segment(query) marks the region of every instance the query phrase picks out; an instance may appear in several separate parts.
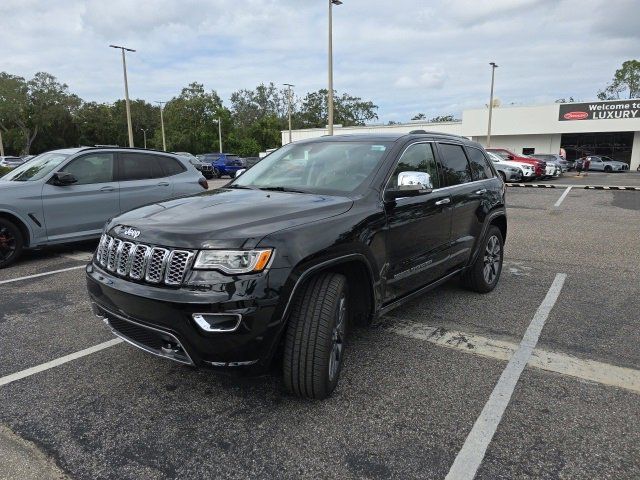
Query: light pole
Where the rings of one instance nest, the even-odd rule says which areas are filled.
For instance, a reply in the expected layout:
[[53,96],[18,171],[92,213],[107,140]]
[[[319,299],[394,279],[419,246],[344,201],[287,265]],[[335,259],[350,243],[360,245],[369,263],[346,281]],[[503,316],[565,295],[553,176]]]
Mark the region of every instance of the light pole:
[[333,109],[334,105],[333,90],[333,58],[332,35],[332,11],[333,5],[340,5],[344,2],[340,0],[329,0],[329,14],[328,12],[329,22],[328,47],[328,135],[333,135],[333,120],[334,114]]
[[164,125],[163,116],[163,105],[167,102],[157,101],[155,103],[159,104],[160,109],[161,129],[163,145],[163,151],[166,151],[166,142]]
[[491,133],[492,115],[493,105],[494,91],[494,87],[495,69],[499,66],[494,62],[489,62],[492,68],[491,85],[490,97],[489,108],[488,120],[487,141],[487,147],[491,147]]
[[143,131],[144,145],[145,150],[147,148],[147,144],[146,133],[148,129],[141,128],[140,130]]
[[0,128],[0,156],[4,156],[4,151],[2,135],[2,131]]
[[285,83],[284,85],[288,87],[288,116],[289,138],[289,143],[293,142],[292,141],[292,91],[291,89],[296,85]]
[[134,147],[133,134],[131,117],[129,96],[128,89],[128,85],[126,65],[125,51],[135,52],[136,50],[125,47],[113,45],[110,45],[111,48],[121,49],[122,55],[123,67],[124,75],[125,95],[126,109],[128,129],[129,143],[129,147]]
[[216,120],[213,121],[218,124],[218,128],[219,144],[219,153],[223,153],[222,144],[221,125],[221,119],[220,117]]

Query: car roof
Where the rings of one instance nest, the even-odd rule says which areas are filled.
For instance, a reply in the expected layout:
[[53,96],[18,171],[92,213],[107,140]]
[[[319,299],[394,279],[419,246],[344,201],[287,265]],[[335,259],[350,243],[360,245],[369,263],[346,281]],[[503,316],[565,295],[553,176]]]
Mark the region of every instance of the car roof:
[[85,146],[79,147],[53,150],[42,153],[60,153],[72,155],[80,152],[87,151],[131,151],[145,153],[175,155],[175,154],[171,152],[167,152],[159,150],[130,147],[108,146]]
[[296,142],[297,143],[325,142],[338,141],[376,141],[395,142],[402,139],[408,139],[431,138],[435,137],[461,141],[468,144],[478,144],[465,137],[457,135],[434,131],[416,130],[409,133],[369,133],[349,134],[335,135],[331,136],[327,135],[303,140]]

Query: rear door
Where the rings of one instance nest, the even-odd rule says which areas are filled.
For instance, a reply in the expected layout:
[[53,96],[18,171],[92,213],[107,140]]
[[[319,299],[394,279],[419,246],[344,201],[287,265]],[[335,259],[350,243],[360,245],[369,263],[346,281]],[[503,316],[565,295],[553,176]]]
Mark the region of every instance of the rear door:
[[[452,211],[451,232],[451,256],[449,265],[452,269],[457,268],[467,262],[477,239],[481,235],[483,224],[482,206],[489,192],[486,183],[484,169],[477,166],[471,167],[476,162],[470,162],[462,144],[450,142],[439,142],[438,146],[442,168],[443,180],[450,193]],[[480,153],[482,153],[479,149],[473,149]],[[492,178],[494,173],[490,170]],[[474,157],[478,154],[474,152]]]
[[432,193],[414,197],[399,198],[392,204],[386,204],[387,225],[386,246],[389,267],[385,291],[385,302],[389,302],[436,280],[444,274],[449,253],[450,227],[451,218],[450,193],[445,189],[440,189],[442,185],[433,142],[420,142],[409,145],[401,155],[385,188],[396,188],[398,175],[404,172],[422,172],[427,174],[431,184],[425,186],[433,189]]
[[74,175],[78,181],[73,185],[57,186],[49,182],[44,184],[42,192],[43,208],[48,239],[52,241],[72,240],[78,238],[87,238],[99,235],[106,221],[119,213],[118,182],[114,181],[114,153],[95,153],[81,156],[72,160],[59,170]]
[[170,179],[166,178],[158,155],[141,152],[119,152],[118,157],[118,166],[117,170],[120,190],[120,211],[124,212],[148,204],[162,201],[172,197],[172,183]]

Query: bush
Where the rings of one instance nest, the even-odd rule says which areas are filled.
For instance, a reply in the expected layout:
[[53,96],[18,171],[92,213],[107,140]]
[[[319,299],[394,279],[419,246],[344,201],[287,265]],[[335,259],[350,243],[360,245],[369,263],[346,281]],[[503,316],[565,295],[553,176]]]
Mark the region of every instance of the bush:
[[0,166],[0,177],[4,176],[7,173],[12,170],[11,168],[7,167]]

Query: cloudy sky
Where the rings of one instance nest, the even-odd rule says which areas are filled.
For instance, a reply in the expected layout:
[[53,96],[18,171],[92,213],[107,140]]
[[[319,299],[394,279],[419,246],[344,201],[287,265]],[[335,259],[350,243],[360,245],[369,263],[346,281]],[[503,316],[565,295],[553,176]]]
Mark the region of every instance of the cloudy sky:
[[[483,106],[488,100],[491,61],[497,62],[496,93],[504,105],[542,103],[569,96],[582,100],[592,100],[624,60],[640,57],[640,0],[344,0],[344,4],[334,8],[334,88],[375,101],[381,121],[403,121],[420,111],[430,116],[450,113],[459,115],[463,109]],[[294,83],[298,93],[325,88],[327,65],[327,0],[1,0],[0,70],[28,77],[39,71],[51,72],[85,100],[112,101],[123,95],[120,53],[107,47],[112,43],[138,49],[127,57],[131,97],[150,101],[170,99],[189,83],[197,80],[226,99],[237,88],[252,88],[261,82]]]

